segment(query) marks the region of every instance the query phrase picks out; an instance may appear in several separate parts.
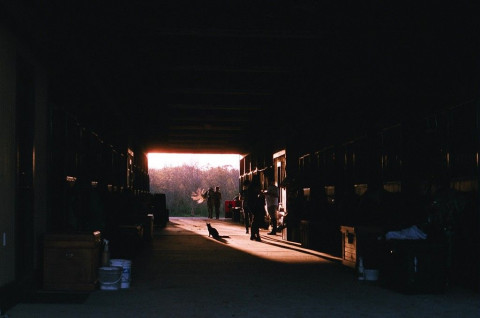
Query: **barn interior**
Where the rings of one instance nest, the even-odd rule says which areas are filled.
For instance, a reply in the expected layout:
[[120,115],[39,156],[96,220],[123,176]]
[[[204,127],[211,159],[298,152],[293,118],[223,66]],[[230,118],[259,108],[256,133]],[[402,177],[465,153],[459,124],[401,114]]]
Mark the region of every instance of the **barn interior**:
[[[460,283],[479,290],[478,254],[466,252],[479,249],[478,173],[479,169],[479,29],[473,6],[384,4],[347,6],[331,1],[220,1],[196,2],[184,0],[104,3],[51,1],[5,1],[0,1],[0,126],[4,151],[0,156],[3,167],[0,196],[6,207],[0,213],[0,232],[4,236],[0,256],[6,260],[0,272],[0,292],[7,307],[21,290],[42,276],[42,242],[44,234],[66,229],[71,205],[69,192],[73,183],[102,187],[112,192],[130,188],[136,196],[149,195],[147,152],[242,154],[239,183],[258,176],[264,182],[264,169],[280,167],[274,174],[275,183],[281,187],[285,211],[295,211],[294,199],[287,201],[290,189],[307,189],[313,199],[314,188],[326,194],[328,213],[301,217],[309,239],[292,229],[285,238],[321,249],[338,250],[339,226],[357,224],[360,217],[349,210],[332,216],[331,212],[352,205],[346,192],[378,187],[399,195],[412,193],[418,179],[427,182],[448,180],[450,189],[466,194],[469,205],[458,224],[457,264],[468,277],[459,278]],[[364,226],[381,226],[393,218],[389,215],[364,217]],[[396,218],[397,226],[415,217],[412,212]]]
[[89,4],[67,5],[57,1],[33,4],[29,10],[16,9],[13,18],[7,15],[14,10],[3,10],[15,28],[35,41],[51,73],[52,104],[72,114],[81,123],[113,143],[123,142],[127,138],[146,151],[174,151],[246,154],[272,144],[279,148],[290,137],[321,147],[332,143],[332,138],[339,140],[362,134],[366,129],[381,129],[402,121],[414,120],[431,114],[435,110],[454,107],[474,100],[478,84],[477,41],[474,20],[463,14],[452,15],[444,8],[412,8],[405,6],[343,7],[332,2],[304,1],[285,1],[280,3],[245,1],[194,3],[190,1],[144,1],[140,4],[94,5]]

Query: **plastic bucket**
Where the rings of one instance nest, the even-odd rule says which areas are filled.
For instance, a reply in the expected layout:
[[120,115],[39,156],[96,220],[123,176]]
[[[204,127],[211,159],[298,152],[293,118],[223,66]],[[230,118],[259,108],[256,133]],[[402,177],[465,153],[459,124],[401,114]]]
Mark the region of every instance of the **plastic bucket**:
[[111,258],[110,263],[111,266],[115,266],[122,267],[121,288],[128,288],[130,287],[131,277],[131,260],[121,259],[112,259]]
[[122,272],[124,268],[116,266],[112,266],[110,267],[99,267],[99,277],[98,279],[100,284],[100,290],[117,290],[121,288]]

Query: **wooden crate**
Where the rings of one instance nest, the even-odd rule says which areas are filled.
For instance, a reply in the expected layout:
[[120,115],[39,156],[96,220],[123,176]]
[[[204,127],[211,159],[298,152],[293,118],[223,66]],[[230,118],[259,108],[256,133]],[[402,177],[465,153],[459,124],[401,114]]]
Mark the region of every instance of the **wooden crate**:
[[356,264],[357,254],[356,256],[357,246],[357,240],[354,227],[346,226],[341,226],[340,228],[342,235],[342,264],[350,267],[355,268]]
[[95,290],[97,282],[97,272],[99,265],[100,241],[101,241],[100,232],[97,231],[92,233],[62,233],[46,234],[44,237],[44,267],[43,286],[45,290],[85,291]]

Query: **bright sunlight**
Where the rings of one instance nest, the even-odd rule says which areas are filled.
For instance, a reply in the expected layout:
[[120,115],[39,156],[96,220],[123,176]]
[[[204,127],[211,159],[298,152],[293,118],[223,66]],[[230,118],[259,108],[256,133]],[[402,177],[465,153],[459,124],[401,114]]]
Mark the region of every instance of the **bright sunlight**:
[[237,170],[239,167],[240,155],[236,154],[199,154],[177,153],[148,153],[148,165],[149,169],[161,169],[167,167],[174,167],[181,166],[184,164],[193,165],[197,164],[201,168],[208,169],[214,167],[231,166]]

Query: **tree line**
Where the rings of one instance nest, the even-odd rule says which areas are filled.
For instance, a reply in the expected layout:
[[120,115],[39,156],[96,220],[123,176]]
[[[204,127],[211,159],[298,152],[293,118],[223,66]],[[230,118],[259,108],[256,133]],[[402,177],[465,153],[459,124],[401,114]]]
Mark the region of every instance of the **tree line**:
[[[189,165],[185,164],[177,167],[167,167],[160,169],[149,169],[150,185],[150,191],[152,194],[159,193],[164,193],[166,197],[166,204],[170,216],[190,216],[207,217],[208,213],[206,203],[198,199],[198,194],[209,189],[209,187],[219,186],[222,194],[222,201],[231,200],[239,194],[239,170],[231,166],[213,167],[206,169],[199,168],[197,165]],[[224,209],[222,203],[220,216],[224,217]]]

